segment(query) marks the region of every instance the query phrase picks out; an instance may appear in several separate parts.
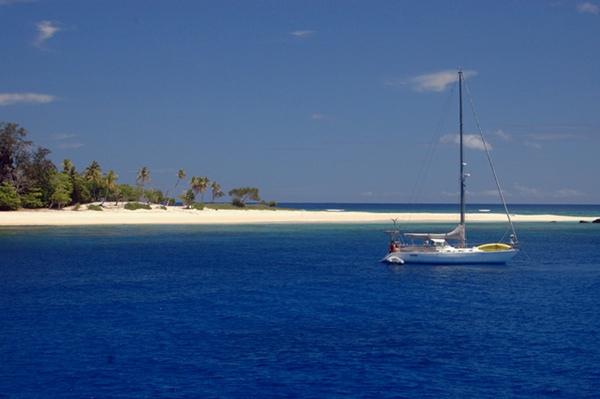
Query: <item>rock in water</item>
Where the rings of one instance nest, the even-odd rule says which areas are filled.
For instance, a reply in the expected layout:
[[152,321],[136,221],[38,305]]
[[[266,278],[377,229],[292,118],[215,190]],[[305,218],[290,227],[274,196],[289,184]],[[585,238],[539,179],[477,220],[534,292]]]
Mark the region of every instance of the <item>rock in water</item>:
[[599,219],[595,219],[595,220],[591,222],[593,223],[600,223],[600,218]]

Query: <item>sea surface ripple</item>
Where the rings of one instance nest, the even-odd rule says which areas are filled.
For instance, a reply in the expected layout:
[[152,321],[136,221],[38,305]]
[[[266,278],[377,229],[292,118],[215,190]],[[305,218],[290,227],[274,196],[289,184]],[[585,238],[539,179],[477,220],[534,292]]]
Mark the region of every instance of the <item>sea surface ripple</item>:
[[[12,228],[0,230],[0,397],[15,398],[59,397],[63,398],[214,397],[408,397],[429,398],[452,397],[599,397],[600,380],[600,225],[556,224],[519,224],[523,251],[508,266],[386,266],[378,262],[387,247],[382,225],[224,226],[173,226],[54,228]],[[468,237],[475,241],[498,240],[505,227],[487,224],[472,226]],[[424,231],[439,226],[411,225]]]

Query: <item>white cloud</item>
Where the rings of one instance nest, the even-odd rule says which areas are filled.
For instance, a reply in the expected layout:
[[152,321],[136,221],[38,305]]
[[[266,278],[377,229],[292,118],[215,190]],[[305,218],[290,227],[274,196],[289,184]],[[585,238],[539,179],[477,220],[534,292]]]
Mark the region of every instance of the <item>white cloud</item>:
[[577,5],[576,8],[579,13],[587,13],[596,15],[600,14],[600,6],[590,2],[585,2]]
[[501,129],[497,129],[493,134],[498,137],[504,141],[510,141],[512,140],[512,136]]
[[533,148],[537,150],[539,150],[543,147],[542,146],[540,143],[528,141],[525,141],[523,144],[528,147]]
[[0,0],[0,6],[16,4],[21,3],[30,3],[35,1],[37,0]]
[[[470,197],[498,197],[498,189],[486,189],[484,190],[478,191],[466,190],[466,194]],[[441,195],[449,197],[457,197],[460,195],[459,191],[455,191],[451,192],[447,191],[441,191]],[[505,190],[502,191],[507,196],[511,195]]]
[[307,38],[315,35],[317,31],[313,30],[297,30],[295,31],[290,32],[290,36],[291,35],[297,38]]
[[527,137],[533,140],[542,141],[559,141],[577,139],[582,138],[582,136],[570,133],[540,133],[536,134],[528,134]]
[[[467,148],[484,151],[485,147],[480,135],[474,134],[463,134],[463,145]],[[451,143],[456,144],[460,144],[460,138],[458,134],[446,134],[440,138],[440,142],[446,144]],[[490,143],[486,141],[486,144],[489,151],[493,148]]]
[[59,133],[61,134],[55,134],[51,136],[53,140],[61,141],[63,140],[67,140],[78,136],[74,134]]
[[[498,190],[496,189],[486,189],[488,190],[484,190],[477,192],[474,193],[475,195],[482,196],[496,197],[499,196]],[[509,193],[504,190],[503,189],[503,193],[506,195],[509,195]]]
[[36,46],[42,46],[45,42],[53,37],[57,32],[61,31],[61,27],[56,23],[52,21],[45,20],[37,23],[36,26],[38,33],[35,42],[34,42]]
[[519,194],[522,195],[529,197],[540,197],[544,195],[538,188],[522,185],[518,183],[515,183],[514,186],[515,191]]
[[[420,92],[427,91],[441,92],[458,79],[457,70],[445,70],[438,72],[416,76],[410,79],[409,82],[413,87],[413,89]],[[472,70],[465,70],[462,75],[466,78],[477,75],[477,72]]]
[[576,134],[568,133],[533,133],[523,136],[527,139],[523,143],[525,146],[539,150],[542,148],[542,143],[546,142],[563,141],[570,141],[582,139],[586,139],[586,136]]
[[55,100],[57,97],[50,95],[46,94],[34,93],[0,93],[0,106],[13,105],[13,104],[26,103],[32,104],[37,103],[49,103]]
[[[483,196],[487,197],[491,196],[493,197],[498,196],[498,192],[497,189],[488,189],[479,191],[466,190],[466,194],[470,196],[473,196],[478,197]],[[442,194],[448,196],[458,196],[460,192],[456,191],[454,192],[442,191]],[[505,193],[506,195],[506,191],[502,191]]]
[[568,199],[572,199],[579,198],[586,195],[585,193],[579,190],[571,188],[563,188],[555,190],[551,189],[547,189],[543,190],[536,187],[528,186],[515,183],[514,186],[515,191],[520,195],[524,197],[533,199],[542,198]]
[[85,145],[83,143],[75,142],[68,142],[66,143],[62,143],[57,146],[60,149],[77,149]]
[[70,140],[79,137],[75,134],[65,133],[55,134],[51,135],[51,139],[58,142],[56,145],[56,147],[63,150],[72,149],[77,149],[84,146],[84,144],[80,142],[76,141],[72,141]]
[[571,198],[580,197],[586,194],[578,190],[569,188],[564,188],[556,191],[553,195],[553,197],[558,198]]
[[311,120],[321,120],[326,119],[326,116],[324,114],[320,113],[312,113],[310,117]]

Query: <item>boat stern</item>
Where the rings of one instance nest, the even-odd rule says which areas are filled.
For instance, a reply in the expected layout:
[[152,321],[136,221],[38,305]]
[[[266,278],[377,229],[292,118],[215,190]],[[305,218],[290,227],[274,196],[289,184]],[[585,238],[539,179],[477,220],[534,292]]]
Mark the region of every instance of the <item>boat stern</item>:
[[398,252],[391,252],[386,255],[381,261],[381,262],[389,264],[392,264],[401,265],[405,263],[404,259],[402,258],[400,253]]

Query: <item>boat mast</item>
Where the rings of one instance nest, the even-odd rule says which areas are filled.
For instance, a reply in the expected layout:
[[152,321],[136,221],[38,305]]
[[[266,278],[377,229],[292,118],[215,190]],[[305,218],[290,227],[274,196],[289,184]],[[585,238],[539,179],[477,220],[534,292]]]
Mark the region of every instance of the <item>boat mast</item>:
[[458,70],[459,84],[459,123],[460,127],[459,131],[460,141],[460,224],[463,229],[463,234],[460,243],[461,247],[465,247],[466,236],[465,221],[465,176],[464,169],[465,165],[463,157],[463,115],[462,92],[463,74],[462,70]]

